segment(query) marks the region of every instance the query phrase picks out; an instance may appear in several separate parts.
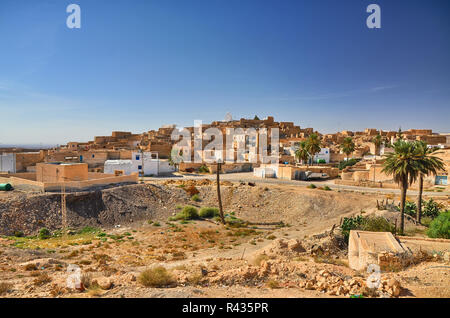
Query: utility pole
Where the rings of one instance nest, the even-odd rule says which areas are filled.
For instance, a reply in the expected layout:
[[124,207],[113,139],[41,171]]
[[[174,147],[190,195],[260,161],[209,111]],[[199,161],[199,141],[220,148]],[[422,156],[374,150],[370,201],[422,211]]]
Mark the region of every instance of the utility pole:
[[[66,177],[62,176],[61,189],[61,209],[62,225],[63,235],[65,235],[65,231],[67,228],[67,216],[66,197],[66,191],[65,178]],[[58,181],[59,169],[57,169],[56,172],[57,177],[57,181]]]
[[142,173],[142,177],[143,179],[145,175],[144,164],[144,153],[141,147],[139,148],[141,155],[141,163]]
[[218,198],[219,210],[221,221],[224,225],[225,224],[225,220],[223,211],[222,204],[220,188],[220,176],[221,164],[220,160],[221,159],[217,160],[216,178],[217,186],[217,192]]

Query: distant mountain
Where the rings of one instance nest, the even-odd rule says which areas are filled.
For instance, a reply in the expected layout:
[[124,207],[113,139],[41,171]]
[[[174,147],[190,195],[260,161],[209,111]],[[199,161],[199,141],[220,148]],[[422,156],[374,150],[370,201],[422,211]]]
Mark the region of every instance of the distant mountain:
[[0,148],[15,148],[34,149],[43,149],[55,147],[57,145],[51,144],[6,144],[0,143]]

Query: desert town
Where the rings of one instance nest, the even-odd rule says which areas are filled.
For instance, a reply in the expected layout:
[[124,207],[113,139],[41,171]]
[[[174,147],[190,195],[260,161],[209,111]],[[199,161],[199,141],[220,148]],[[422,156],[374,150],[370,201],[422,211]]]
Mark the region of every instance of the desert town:
[[[96,136],[91,142],[74,141],[49,149],[3,148],[0,154],[0,297],[404,297],[450,297],[450,230],[448,226],[450,200],[448,182],[450,163],[450,134],[435,133],[430,128],[390,131],[368,128],[363,131],[344,131],[326,134],[288,122],[276,122],[274,117],[233,120],[228,114],[227,119],[202,125],[201,129],[216,128],[226,137],[228,129],[279,130],[279,136],[276,163],[264,163],[247,149],[252,145],[258,147],[259,139],[243,134],[233,136],[231,147],[226,142],[220,152],[231,151],[233,160],[239,156],[239,146],[244,144],[243,161],[225,160],[220,164],[208,162],[174,161],[173,124],[142,133],[113,131],[111,136]],[[423,167],[418,169],[413,163],[405,183],[388,165],[400,151],[409,147],[415,151],[410,160],[419,162],[419,150],[423,149]],[[79,278],[76,284],[68,286],[67,277],[73,274]],[[208,140],[203,140],[200,158],[206,157]],[[372,273],[366,269],[374,264],[381,270]],[[189,132],[194,144],[194,127],[185,127]]]

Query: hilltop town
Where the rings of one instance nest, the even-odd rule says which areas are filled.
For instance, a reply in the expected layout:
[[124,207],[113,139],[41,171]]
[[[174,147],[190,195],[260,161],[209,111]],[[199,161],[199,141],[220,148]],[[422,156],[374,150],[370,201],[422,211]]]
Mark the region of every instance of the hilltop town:
[[[115,131],[109,136],[97,136],[89,142],[72,141],[51,149],[0,149],[0,293],[2,297],[357,297],[450,297],[449,278],[444,269],[449,260],[450,241],[444,236],[430,232],[436,219],[447,214],[450,205],[447,179],[450,160],[450,135],[435,133],[429,129],[388,131],[369,129],[360,132],[344,131],[333,134],[322,134],[312,128],[302,128],[292,122],[276,122],[272,116],[261,120],[256,116],[252,119],[216,121],[202,125],[202,131],[216,127],[223,138],[222,149],[211,150],[206,147],[210,140],[201,140],[200,147],[179,162],[174,159],[181,154],[172,135],[176,127],[171,125],[139,134]],[[408,144],[423,142],[443,162],[439,169],[413,181],[407,190],[405,213],[401,213],[401,183],[384,170],[386,159],[399,141]],[[378,285],[374,288],[369,282],[370,274],[365,270],[369,264],[377,264],[381,269]],[[259,154],[252,153],[251,148],[258,149],[263,142],[262,132],[268,135],[268,162]],[[189,145],[195,145],[196,127],[186,127]],[[418,193],[421,197],[422,219],[416,217]],[[275,128],[279,133],[277,150],[271,143]],[[205,160],[210,153],[223,160],[219,163]],[[230,129],[244,129],[230,138]],[[254,129],[255,134],[246,134],[245,129]],[[74,284],[69,284],[68,277],[74,278]]]
[[[405,131],[386,131],[368,128],[363,131],[343,131],[332,134],[322,134],[311,128],[302,128],[292,122],[277,122],[270,116],[261,121],[256,115],[254,119],[219,121],[201,125],[203,131],[209,128],[218,128],[224,136],[223,152],[232,150],[231,162],[225,161],[222,168],[224,172],[237,172],[254,171],[255,176],[266,177],[274,177],[291,180],[304,178],[300,172],[310,171],[316,173],[324,173],[338,183],[349,185],[362,185],[374,187],[396,187],[391,177],[382,173],[381,165],[384,155],[392,151],[392,144],[399,139],[410,141],[424,141],[431,147],[438,147],[443,150],[438,154],[445,162],[445,169],[436,175],[430,177],[425,181],[428,187],[447,184],[450,140],[450,134],[433,133],[432,129],[412,129]],[[171,151],[177,141],[170,137],[176,125],[168,125],[160,128],[139,134],[115,131],[109,136],[96,136],[93,141],[85,142],[73,141],[55,148],[24,152],[19,149],[0,149],[2,153],[0,170],[7,176],[16,177],[15,182],[18,186],[21,180],[31,186],[33,181],[52,180],[40,177],[35,168],[45,163],[84,164],[93,180],[96,172],[98,177],[106,177],[99,174],[105,174],[117,176],[124,174],[129,175],[154,176],[174,173],[176,168],[181,172],[191,172],[200,170],[215,172],[214,164],[206,162],[183,162],[177,167],[171,165]],[[227,129],[239,129],[267,130],[269,135],[272,128],[277,128],[279,132],[278,166],[264,164],[260,158],[252,159],[248,149],[252,141],[244,134],[240,137],[235,135],[231,146],[226,144]],[[295,155],[301,143],[307,141],[311,135],[317,135],[319,142],[320,150],[308,159],[309,166]],[[236,163],[239,140],[243,140],[244,151],[245,155],[240,162]],[[342,144],[351,137],[353,145],[350,153],[343,153]],[[350,158],[354,160],[343,169],[337,169],[340,163]],[[65,181],[81,181],[89,179],[86,171],[83,177],[77,176],[74,180],[65,179]],[[191,143],[194,143],[194,127],[185,127],[191,136]],[[208,140],[202,140],[202,151],[208,143]],[[205,154],[201,153],[199,158],[204,158]],[[221,153],[222,158],[227,157]]]

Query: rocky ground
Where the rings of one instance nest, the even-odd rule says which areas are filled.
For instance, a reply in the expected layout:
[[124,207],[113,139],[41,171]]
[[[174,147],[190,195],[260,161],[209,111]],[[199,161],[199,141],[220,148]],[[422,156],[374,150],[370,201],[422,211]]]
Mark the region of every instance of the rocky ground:
[[[215,183],[201,180],[182,183],[170,181],[158,184],[136,185],[104,190],[91,194],[71,194],[67,201],[72,231],[46,239],[4,236],[0,239],[0,297],[348,297],[362,294],[366,297],[450,297],[450,275],[448,259],[433,253],[418,258],[406,268],[393,272],[382,272],[380,287],[371,290],[367,285],[368,273],[354,271],[348,267],[346,245],[336,230],[331,233],[332,226],[339,223],[341,217],[372,209],[382,197],[315,189],[300,189],[293,186],[247,184],[224,182],[222,186],[224,206],[227,213],[233,212],[237,218],[255,223],[242,227],[223,226],[206,219],[184,222],[167,220],[183,206],[189,204],[199,206],[216,206]],[[36,221],[42,216],[46,227],[57,229],[59,194],[46,194],[11,193],[0,196],[0,210],[2,222],[12,217],[26,224],[30,213]],[[160,283],[154,284],[144,279],[146,270],[159,268]],[[79,267],[82,285],[71,289],[68,282]],[[41,224],[19,226],[34,235]],[[191,201],[191,195],[194,188],[199,192],[200,202]],[[94,226],[80,231],[84,225]],[[280,221],[285,222],[279,226],[272,224]],[[22,220],[15,215],[24,214]]]

